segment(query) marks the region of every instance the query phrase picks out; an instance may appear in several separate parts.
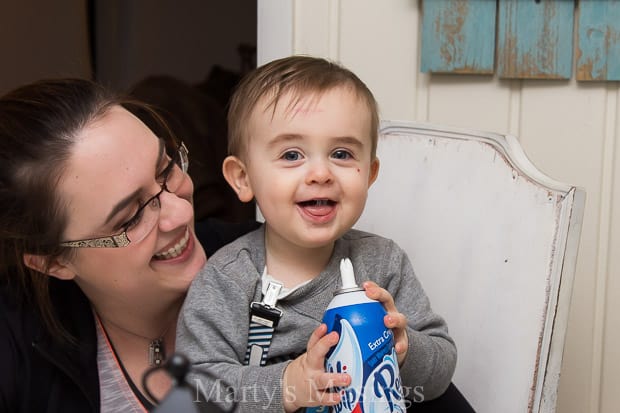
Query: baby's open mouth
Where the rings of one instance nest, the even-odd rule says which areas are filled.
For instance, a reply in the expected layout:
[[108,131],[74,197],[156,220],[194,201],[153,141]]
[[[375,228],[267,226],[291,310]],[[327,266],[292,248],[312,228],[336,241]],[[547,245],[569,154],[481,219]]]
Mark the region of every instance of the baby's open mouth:
[[336,203],[334,201],[327,199],[315,199],[313,200],[303,201],[298,203],[300,206],[305,207],[317,207],[328,206],[332,206]]

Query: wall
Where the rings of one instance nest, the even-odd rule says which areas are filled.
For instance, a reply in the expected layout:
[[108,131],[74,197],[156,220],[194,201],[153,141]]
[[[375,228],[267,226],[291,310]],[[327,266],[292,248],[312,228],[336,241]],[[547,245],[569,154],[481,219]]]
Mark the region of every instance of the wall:
[[258,55],[260,64],[276,57],[294,53],[321,55],[340,61],[359,75],[375,93],[380,105],[382,118],[423,121],[516,135],[533,163],[542,171],[553,178],[582,187],[588,193],[569,320],[557,411],[563,413],[613,413],[620,404],[620,356],[616,350],[620,343],[620,330],[613,327],[620,324],[620,254],[613,254],[620,248],[620,210],[612,208],[620,201],[620,168],[615,167],[620,156],[620,147],[617,143],[620,132],[620,89],[618,83],[579,83],[574,80],[558,81],[501,80],[492,76],[435,75],[419,73],[420,51],[421,5],[417,0],[258,0]]
[[8,1],[2,2],[0,17],[0,95],[17,86],[44,77],[74,76],[88,78],[91,74],[91,61],[89,53],[86,2],[82,0],[60,0],[52,2],[32,0],[24,0],[16,2]]
[[196,0],[185,0],[181,3],[173,0],[103,0],[92,2],[97,17],[94,21],[98,50],[92,62],[89,36],[87,0],[59,0],[52,2],[33,0],[15,2],[3,1],[0,12],[0,94],[22,84],[42,78],[67,76],[92,78],[92,64],[97,64],[97,79],[107,84],[123,89],[151,74],[167,74],[192,84],[204,81],[212,66],[217,65],[235,72],[239,72],[241,62],[237,48],[240,43],[256,45],[256,3],[245,0],[210,1]]
[[245,0],[211,1],[197,0],[159,0],[155,3],[149,0],[103,0],[96,2],[97,18],[96,22],[97,42],[97,80],[121,88],[126,88],[150,75],[170,75],[191,84],[199,83],[206,78],[212,66],[217,65],[236,72],[240,70],[240,60],[237,48],[240,43],[256,44],[256,3]]

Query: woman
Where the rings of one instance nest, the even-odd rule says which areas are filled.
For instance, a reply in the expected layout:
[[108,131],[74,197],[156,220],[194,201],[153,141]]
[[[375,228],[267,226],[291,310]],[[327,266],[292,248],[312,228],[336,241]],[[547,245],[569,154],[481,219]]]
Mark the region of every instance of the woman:
[[[0,411],[25,412],[146,411],[154,402],[146,397],[140,378],[149,367],[163,362],[173,351],[177,315],[190,282],[206,262],[207,254],[195,236],[192,199],[193,183],[187,174],[188,154],[183,144],[175,141],[170,133],[158,137],[131,112],[139,112],[158,120],[158,116],[145,105],[112,95],[91,81],[64,79],[38,82],[13,91],[0,99],[0,314]],[[250,228],[205,224],[212,251]],[[166,374],[154,374],[148,389],[157,397],[163,397],[172,385]]]

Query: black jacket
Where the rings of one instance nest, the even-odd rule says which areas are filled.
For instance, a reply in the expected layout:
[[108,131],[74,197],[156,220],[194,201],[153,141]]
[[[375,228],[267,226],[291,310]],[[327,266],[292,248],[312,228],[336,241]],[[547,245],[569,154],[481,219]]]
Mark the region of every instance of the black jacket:
[[94,321],[89,303],[75,283],[51,279],[51,287],[55,308],[66,329],[76,338],[79,345],[72,346],[67,343],[63,345],[51,339],[36,312],[12,295],[8,288],[4,287],[0,296],[0,357],[2,364],[0,379],[0,412],[99,412],[99,385],[96,358],[97,345]]
[[[56,312],[63,325],[77,340],[78,345],[61,344],[53,340],[47,332],[37,312],[12,293],[5,282],[0,282],[0,412],[23,413],[46,412],[99,412],[99,385],[96,359],[97,353],[96,330],[89,302],[75,283],[50,278],[50,292]],[[196,232],[208,256],[227,243],[257,227],[258,223],[226,224],[212,219],[196,225]]]

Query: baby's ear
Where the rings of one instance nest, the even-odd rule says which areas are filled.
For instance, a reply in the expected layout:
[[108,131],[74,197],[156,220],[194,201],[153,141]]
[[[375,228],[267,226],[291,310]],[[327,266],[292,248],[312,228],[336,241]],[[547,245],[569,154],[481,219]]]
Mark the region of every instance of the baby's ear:
[[378,176],[380,165],[379,158],[375,157],[370,166],[370,170],[368,184],[369,187],[373,184]]
[[222,168],[223,174],[227,182],[236,193],[240,201],[245,202],[249,202],[255,198],[247,176],[245,164],[238,158],[234,156],[227,156],[223,162]]
[[23,261],[26,266],[39,272],[51,276],[64,280],[70,280],[76,277],[75,272],[68,266],[59,260],[54,258],[48,268],[47,263],[47,258],[46,256],[30,254],[23,254]]

